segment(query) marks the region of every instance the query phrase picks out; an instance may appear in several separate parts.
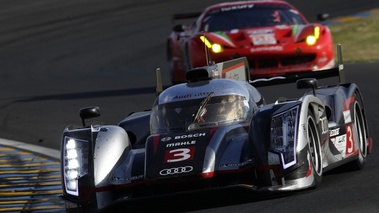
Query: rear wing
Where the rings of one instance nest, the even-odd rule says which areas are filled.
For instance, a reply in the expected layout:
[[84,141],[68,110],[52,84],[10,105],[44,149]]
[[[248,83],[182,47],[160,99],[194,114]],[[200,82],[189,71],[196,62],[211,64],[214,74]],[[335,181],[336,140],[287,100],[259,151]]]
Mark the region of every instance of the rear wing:
[[250,84],[256,87],[263,86],[267,86],[280,84],[293,83],[302,78],[309,78],[322,79],[334,77],[339,77],[339,84],[343,84],[346,83],[345,79],[345,75],[343,62],[342,55],[341,44],[337,44],[337,66],[333,68],[329,69],[322,70],[316,71],[308,71],[300,72],[295,74],[291,74],[283,76],[277,76],[270,78],[264,78],[256,79],[252,81],[250,81]]
[[[293,83],[302,78],[309,78],[322,79],[334,77],[339,77],[339,84],[345,84],[345,76],[344,67],[342,59],[342,55],[341,44],[337,44],[337,55],[338,59],[337,66],[334,68],[324,70],[314,71],[306,71],[295,74],[282,76],[278,76],[270,78],[265,78],[250,80],[250,72],[248,62],[246,57],[242,57],[215,64],[214,63],[207,66],[202,67],[194,68],[186,72],[186,78],[188,82],[194,82],[207,80],[219,78],[226,78],[244,81],[248,82],[252,85],[256,87],[263,86],[267,86],[279,84]],[[156,70],[156,78],[157,82],[156,87],[156,94],[159,95],[163,90],[161,75],[161,71],[158,67]]]

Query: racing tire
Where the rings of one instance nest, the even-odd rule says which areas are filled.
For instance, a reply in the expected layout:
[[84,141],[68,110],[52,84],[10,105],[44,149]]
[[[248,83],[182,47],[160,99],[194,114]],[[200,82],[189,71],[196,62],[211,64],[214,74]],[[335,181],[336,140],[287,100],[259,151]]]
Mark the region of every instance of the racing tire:
[[354,102],[354,118],[352,128],[353,126],[353,133],[354,141],[358,141],[359,142],[354,144],[356,145],[357,144],[359,148],[358,158],[350,163],[349,168],[352,170],[362,170],[366,162],[367,152],[368,154],[368,148],[366,143],[367,135],[366,129],[365,126],[365,118],[361,109],[359,102],[355,101],[357,102]]
[[307,132],[308,142],[309,160],[312,165],[312,174],[314,179],[313,188],[317,188],[320,185],[322,177],[323,169],[321,153],[321,149],[320,136],[317,125],[315,119],[315,117],[311,111],[308,112],[307,121]]

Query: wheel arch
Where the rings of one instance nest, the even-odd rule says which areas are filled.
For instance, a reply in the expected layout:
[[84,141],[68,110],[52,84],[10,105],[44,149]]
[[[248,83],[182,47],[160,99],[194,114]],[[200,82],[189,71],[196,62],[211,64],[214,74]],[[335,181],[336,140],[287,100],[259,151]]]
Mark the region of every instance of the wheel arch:
[[322,143],[326,139],[329,132],[328,129],[328,120],[326,116],[326,109],[321,100],[313,95],[307,95],[302,98],[302,103],[299,118],[298,134],[298,138],[297,151],[299,152],[303,150],[308,146],[308,140],[306,136],[307,133],[306,126],[308,122],[308,113],[310,112],[313,114],[317,129],[319,131],[320,143]]

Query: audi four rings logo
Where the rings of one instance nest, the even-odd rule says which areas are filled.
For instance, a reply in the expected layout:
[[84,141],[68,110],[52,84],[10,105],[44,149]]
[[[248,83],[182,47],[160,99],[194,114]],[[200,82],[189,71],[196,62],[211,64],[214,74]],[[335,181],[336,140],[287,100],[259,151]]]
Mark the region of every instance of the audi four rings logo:
[[170,175],[185,173],[188,173],[192,171],[193,169],[193,167],[191,166],[183,166],[185,167],[170,168],[161,170],[159,173],[159,174],[163,176]]

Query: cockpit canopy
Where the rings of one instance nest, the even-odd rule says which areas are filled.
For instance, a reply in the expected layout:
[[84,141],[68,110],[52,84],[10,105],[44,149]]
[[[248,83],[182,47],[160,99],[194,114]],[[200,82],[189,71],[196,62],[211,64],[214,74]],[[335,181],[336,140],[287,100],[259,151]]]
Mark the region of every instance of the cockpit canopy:
[[183,84],[177,85],[167,89],[157,98],[153,106],[150,119],[151,133],[160,133],[174,131],[192,130],[230,124],[233,123],[245,121],[250,118],[257,107],[250,93],[244,85],[245,83],[227,79],[214,79],[210,81]]

